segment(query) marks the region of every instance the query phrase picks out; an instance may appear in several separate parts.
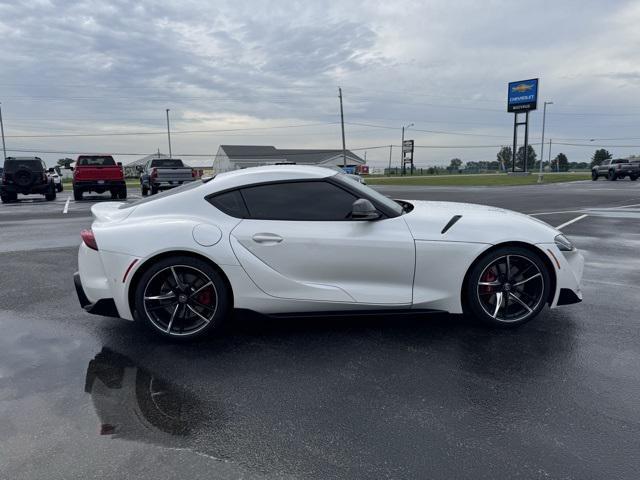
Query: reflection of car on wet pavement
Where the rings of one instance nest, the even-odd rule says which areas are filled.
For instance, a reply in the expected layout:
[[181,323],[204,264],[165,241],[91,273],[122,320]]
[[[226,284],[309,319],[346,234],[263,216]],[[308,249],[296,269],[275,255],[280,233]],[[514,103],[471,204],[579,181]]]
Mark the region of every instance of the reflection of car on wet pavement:
[[512,326],[527,322],[545,307],[579,302],[583,257],[563,234],[547,224],[518,213],[490,207],[446,202],[394,201],[331,170],[317,167],[273,166],[239,170],[198,181],[131,204],[111,203],[95,205],[92,230],[84,230],[79,253],[79,270],[74,279],[80,303],[88,312],[132,320],[135,314],[155,332],[174,338],[194,337],[217,328],[234,307],[269,314],[283,314],[387,311],[468,313],[491,325]]
[[95,410],[101,422],[100,434],[122,439],[141,441],[150,441],[167,445],[179,443],[179,437],[190,433],[194,421],[198,422],[202,420],[197,411],[197,402],[189,395],[178,387],[155,377],[148,371],[133,364],[128,358],[104,348],[88,365],[85,383],[85,392],[91,394]]

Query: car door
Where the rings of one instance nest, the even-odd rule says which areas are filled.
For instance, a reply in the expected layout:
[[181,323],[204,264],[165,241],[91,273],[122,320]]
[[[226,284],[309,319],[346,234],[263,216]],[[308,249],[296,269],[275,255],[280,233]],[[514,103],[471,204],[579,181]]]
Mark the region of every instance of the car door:
[[329,181],[322,180],[273,183],[243,188],[240,193],[248,211],[248,218],[243,219],[231,233],[231,242],[238,260],[260,289],[275,297],[295,299],[373,304],[410,304],[412,300],[412,287],[415,264],[415,252],[414,241],[403,217],[383,217],[374,221],[351,220],[350,215],[353,202],[359,198],[355,194]]

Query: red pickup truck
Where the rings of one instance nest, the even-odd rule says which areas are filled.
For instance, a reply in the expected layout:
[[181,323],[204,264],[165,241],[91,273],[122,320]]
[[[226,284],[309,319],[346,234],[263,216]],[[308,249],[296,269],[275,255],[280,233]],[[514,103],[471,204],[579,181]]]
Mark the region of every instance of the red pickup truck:
[[111,155],[80,155],[77,160],[74,168],[72,185],[73,185],[74,200],[81,200],[84,192],[91,192],[102,193],[109,191],[112,199],[127,199],[127,192],[123,169],[121,163],[116,163]]

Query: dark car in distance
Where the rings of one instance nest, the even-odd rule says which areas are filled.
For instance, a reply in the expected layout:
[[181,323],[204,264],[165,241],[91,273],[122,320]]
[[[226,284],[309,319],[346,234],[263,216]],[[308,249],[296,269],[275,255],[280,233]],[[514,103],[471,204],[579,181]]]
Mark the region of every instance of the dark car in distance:
[[56,189],[54,181],[49,175],[54,169],[48,169],[42,159],[38,157],[7,157],[4,163],[0,187],[0,198],[3,204],[17,201],[18,195],[40,194],[44,195],[47,201],[53,201],[56,197]]

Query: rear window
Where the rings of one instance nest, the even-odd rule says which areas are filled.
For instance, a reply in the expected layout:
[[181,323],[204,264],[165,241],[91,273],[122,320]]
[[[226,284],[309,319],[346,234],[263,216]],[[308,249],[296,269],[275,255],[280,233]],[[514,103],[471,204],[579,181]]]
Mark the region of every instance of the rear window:
[[26,167],[33,171],[43,171],[43,165],[41,160],[37,159],[11,159],[9,160],[5,160],[4,169],[8,172],[16,171],[20,166]]
[[151,161],[151,167],[168,168],[177,168],[184,167],[182,160],[178,159],[159,159]]
[[207,177],[191,182],[185,183],[182,185],[159,193],[133,202],[124,204],[119,207],[119,209],[124,209],[134,207],[142,204],[151,202],[159,199],[164,198],[190,190],[201,186],[214,178],[213,176],[211,177]]
[[77,165],[86,166],[115,166],[116,164],[112,156],[80,156],[78,158]]

